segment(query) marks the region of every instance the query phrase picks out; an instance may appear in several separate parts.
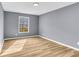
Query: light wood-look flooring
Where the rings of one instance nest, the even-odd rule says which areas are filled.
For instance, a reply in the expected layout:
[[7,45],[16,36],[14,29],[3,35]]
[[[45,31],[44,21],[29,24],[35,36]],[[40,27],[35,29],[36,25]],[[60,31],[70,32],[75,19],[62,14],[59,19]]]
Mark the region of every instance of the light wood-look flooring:
[[65,47],[54,42],[49,41],[45,39],[38,37],[31,37],[31,38],[17,39],[11,40],[7,40],[4,42],[4,46],[1,54],[0,55],[1,56],[7,57],[5,56],[10,57],[70,57],[70,56],[74,57],[79,56],[79,52],[69,48]]

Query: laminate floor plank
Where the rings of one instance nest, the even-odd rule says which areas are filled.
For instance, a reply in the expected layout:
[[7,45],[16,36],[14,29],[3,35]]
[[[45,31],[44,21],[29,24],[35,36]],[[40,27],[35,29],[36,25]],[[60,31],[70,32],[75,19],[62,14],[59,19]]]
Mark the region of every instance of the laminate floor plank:
[[26,38],[22,39],[24,38],[21,39],[7,40],[4,42],[4,46],[1,54],[0,55],[2,57],[78,57],[79,56],[79,52],[75,50],[69,48],[58,44],[54,42],[44,39],[40,37],[29,37],[31,38]]

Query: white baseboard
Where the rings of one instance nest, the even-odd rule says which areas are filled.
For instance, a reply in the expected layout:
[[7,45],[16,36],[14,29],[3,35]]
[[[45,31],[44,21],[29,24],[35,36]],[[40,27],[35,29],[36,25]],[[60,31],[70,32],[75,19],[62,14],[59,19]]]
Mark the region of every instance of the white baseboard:
[[35,37],[39,35],[31,35],[33,36],[28,36],[18,37],[10,38],[6,38],[3,40],[7,40],[16,39],[20,39],[18,38],[23,39],[24,38]]
[[79,51],[79,49],[69,45],[56,41],[48,38],[44,36],[39,35],[39,37],[49,40],[56,43],[64,46],[75,50],[78,51]]

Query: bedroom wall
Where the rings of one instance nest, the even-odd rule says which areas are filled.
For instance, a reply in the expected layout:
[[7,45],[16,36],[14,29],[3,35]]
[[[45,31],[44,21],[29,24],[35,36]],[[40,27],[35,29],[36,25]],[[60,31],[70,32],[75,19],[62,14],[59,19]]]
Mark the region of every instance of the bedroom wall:
[[3,30],[4,26],[3,23],[4,25],[4,14],[3,9],[1,3],[0,4],[0,53],[1,51],[3,46],[4,40],[4,28]]
[[[20,13],[10,12],[5,11],[4,14],[5,18],[4,16],[4,36],[5,38],[9,38],[16,37],[17,34],[18,38],[20,36],[21,37],[22,36],[26,36],[31,35],[29,36],[33,35],[37,35],[38,33],[38,19],[39,21],[38,16],[25,14]],[[18,22],[19,16],[25,16],[30,18],[29,32],[30,33],[18,33]]]
[[77,3],[63,8],[57,9],[59,10],[52,11],[48,13],[44,14],[40,16],[39,17],[39,34],[48,38],[52,40],[54,40],[68,45],[72,46],[76,48],[79,48],[79,45],[76,44],[79,42],[79,3]]

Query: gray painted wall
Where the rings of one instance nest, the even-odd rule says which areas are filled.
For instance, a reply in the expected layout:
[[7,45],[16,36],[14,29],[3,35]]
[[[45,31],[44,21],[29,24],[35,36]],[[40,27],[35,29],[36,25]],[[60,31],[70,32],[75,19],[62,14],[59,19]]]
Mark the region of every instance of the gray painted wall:
[[[39,24],[38,19],[39,21],[38,16],[25,14],[18,13],[12,12],[4,12],[4,36],[5,38],[16,37],[16,33],[18,37],[19,36],[24,36],[33,35],[37,35],[38,33],[38,22]],[[18,33],[18,22],[19,16],[23,16],[30,17],[30,23],[29,28],[30,26],[29,30],[29,33]]]
[[0,53],[3,46],[4,38],[3,39],[4,35],[4,28],[3,30],[4,24],[3,26],[4,22],[4,17],[3,19],[4,15],[3,10],[1,3],[0,4]]
[[77,4],[74,4],[70,6],[65,7],[51,12],[44,14],[39,17],[39,34],[43,36],[45,36],[51,39],[62,43],[67,44],[74,47],[79,48],[79,45],[77,45],[77,42],[79,42],[79,3],[75,3]]

